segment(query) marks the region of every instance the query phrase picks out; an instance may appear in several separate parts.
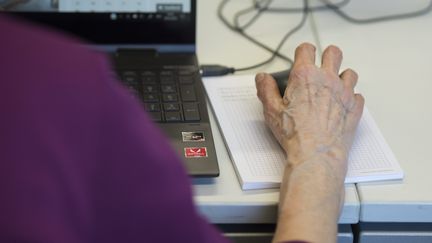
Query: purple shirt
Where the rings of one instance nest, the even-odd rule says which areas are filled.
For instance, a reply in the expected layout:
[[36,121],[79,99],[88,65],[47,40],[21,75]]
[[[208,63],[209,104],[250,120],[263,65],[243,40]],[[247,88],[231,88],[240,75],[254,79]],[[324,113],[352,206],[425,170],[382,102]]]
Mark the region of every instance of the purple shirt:
[[0,114],[0,242],[88,243],[99,242],[107,243],[114,242],[227,242],[220,233],[199,215],[193,203],[190,182],[179,158],[157,126],[152,123],[138,102],[111,75],[109,62],[103,55],[87,49],[75,38],[62,36],[51,31],[9,18],[0,16]]

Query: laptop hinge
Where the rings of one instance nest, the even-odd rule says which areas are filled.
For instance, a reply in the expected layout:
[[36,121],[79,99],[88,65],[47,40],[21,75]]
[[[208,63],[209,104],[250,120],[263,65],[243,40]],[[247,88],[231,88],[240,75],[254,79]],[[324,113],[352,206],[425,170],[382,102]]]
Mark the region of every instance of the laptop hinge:
[[156,49],[146,48],[136,48],[138,49],[132,48],[120,48],[116,50],[116,56],[119,57],[134,57],[153,56],[157,56],[157,52],[158,53]]
[[121,45],[115,44],[117,45],[93,45],[94,48],[108,53],[116,54],[118,50],[124,50],[133,51],[137,50],[152,51],[149,53],[153,53],[156,52],[157,54],[168,53],[193,53],[193,55],[196,51],[196,46],[193,44],[182,44],[166,45],[162,44],[138,45],[128,45],[130,44]]

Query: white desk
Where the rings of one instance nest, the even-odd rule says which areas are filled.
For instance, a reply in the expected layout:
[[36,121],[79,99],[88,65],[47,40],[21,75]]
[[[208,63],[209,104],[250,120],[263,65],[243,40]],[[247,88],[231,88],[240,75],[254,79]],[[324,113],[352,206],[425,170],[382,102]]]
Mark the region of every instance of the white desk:
[[[406,175],[403,182],[363,183],[356,185],[361,199],[361,209],[360,220],[367,222],[432,222],[432,118],[432,64],[431,60],[432,54],[432,14],[417,18],[377,24],[361,25],[354,25],[342,20],[332,12],[321,12],[315,14],[320,38],[323,45],[336,44],[344,50],[345,66],[349,66],[358,71],[360,78],[358,85],[358,89],[365,97],[367,105],[386,139],[400,163]],[[346,9],[347,13],[357,16],[370,16],[370,9],[374,9],[381,14],[407,11],[424,7],[428,0],[412,0],[408,1],[398,0],[382,0],[378,2],[371,0],[356,0]]]
[[[359,242],[390,242],[394,243],[411,242],[425,243],[432,242],[432,156],[431,152],[432,124],[432,64],[431,60],[432,54],[432,14],[412,19],[365,25],[354,25],[343,20],[332,12],[327,11],[314,14],[320,39],[322,45],[336,44],[344,50],[344,67],[351,67],[359,73],[358,89],[365,97],[367,105],[383,134],[400,163],[405,173],[405,180],[396,182],[363,183],[356,185],[361,202],[359,234]],[[344,10],[352,16],[363,17],[410,11],[426,6],[429,0],[383,0],[379,1],[369,0],[355,0]]]
[[[242,191],[234,171],[228,154],[219,130],[213,116],[211,116],[211,120],[221,173],[219,177],[213,180],[194,181],[195,199],[200,209],[207,218],[213,223],[225,224],[230,223],[275,223],[278,198],[279,194],[277,190],[262,190]],[[213,64],[214,63],[230,65],[237,67],[258,63],[270,55],[261,50],[227,29],[217,20],[216,11],[218,1],[198,1],[198,57],[201,63]],[[268,45],[274,46],[288,28],[292,28],[300,19],[300,15],[281,15],[270,17],[265,17],[251,31],[257,33],[256,37],[265,40]],[[359,216],[359,200],[354,185],[347,185],[345,203],[339,223],[344,224],[354,224],[358,222]],[[307,41],[316,43],[309,22],[304,28],[290,39],[284,49],[284,53],[292,57],[295,47],[302,42]],[[287,65],[279,61],[265,67],[261,70],[272,71],[287,69]],[[232,10],[250,3],[250,1],[233,1]]]

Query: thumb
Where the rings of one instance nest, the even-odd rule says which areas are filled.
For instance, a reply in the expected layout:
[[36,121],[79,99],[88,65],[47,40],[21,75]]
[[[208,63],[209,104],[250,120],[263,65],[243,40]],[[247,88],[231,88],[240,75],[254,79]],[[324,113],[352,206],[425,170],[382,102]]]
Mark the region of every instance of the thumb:
[[258,73],[255,77],[256,86],[257,90],[257,95],[258,97],[264,105],[265,107],[269,105],[271,106],[273,105],[275,106],[280,104],[282,98],[279,91],[276,81],[274,80],[272,76],[266,73]]

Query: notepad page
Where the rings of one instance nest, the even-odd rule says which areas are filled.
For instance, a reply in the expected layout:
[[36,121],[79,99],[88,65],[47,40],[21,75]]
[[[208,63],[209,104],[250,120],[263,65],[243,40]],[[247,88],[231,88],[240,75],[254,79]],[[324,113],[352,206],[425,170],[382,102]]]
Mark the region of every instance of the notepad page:
[[[205,78],[203,82],[230,155],[236,172],[243,189],[273,188],[279,187],[282,179],[285,161],[285,154],[272,134],[269,128],[265,125],[262,105],[257,97],[254,79],[251,75],[211,78]],[[400,179],[403,175],[398,163],[366,108],[365,108],[349,157],[348,171],[345,183],[393,179]]]
[[221,124],[225,129],[224,136],[227,136],[226,140],[229,145],[231,154],[245,183],[256,181],[261,182],[272,181],[279,184],[283,167],[284,155],[276,140],[272,136],[268,136],[270,132],[264,123],[262,109],[261,105],[256,97],[256,90],[254,87],[234,86],[228,87],[220,87],[216,89],[216,94],[221,100],[222,109],[225,114],[221,120]]
[[371,181],[397,179],[403,179],[403,172],[393,153],[381,133],[367,108],[365,106],[354,140],[353,145],[350,151],[349,156],[348,170],[345,182],[350,183]]

